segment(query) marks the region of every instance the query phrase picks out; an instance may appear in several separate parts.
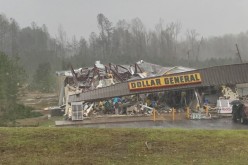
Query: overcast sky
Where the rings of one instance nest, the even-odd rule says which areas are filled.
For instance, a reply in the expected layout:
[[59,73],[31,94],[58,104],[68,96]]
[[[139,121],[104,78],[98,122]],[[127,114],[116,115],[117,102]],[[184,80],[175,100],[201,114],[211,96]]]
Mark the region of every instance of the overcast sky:
[[180,21],[183,28],[181,33],[184,35],[187,29],[194,29],[204,37],[215,36],[231,33],[236,34],[242,32],[246,32],[248,29],[248,0],[0,0],[0,13],[4,13],[9,18],[14,18],[19,24],[21,28],[31,25],[31,22],[36,22],[40,26],[44,24],[47,26],[50,34],[56,35],[58,30],[58,26],[62,25],[68,36],[76,35],[79,40],[80,35],[88,38],[89,34],[93,31],[98,33],[96,15],[102,13],[115,25],[118,20],[124,19],[128,21],[132,20],[134,18],[139,17],[147,28],[148,29],[154,29],[160,18],[166,23]]

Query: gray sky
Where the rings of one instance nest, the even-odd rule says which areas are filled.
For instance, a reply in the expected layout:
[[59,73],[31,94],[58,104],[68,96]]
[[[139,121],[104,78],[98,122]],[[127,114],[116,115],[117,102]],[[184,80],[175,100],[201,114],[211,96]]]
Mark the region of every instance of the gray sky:
[[222,35],[228,33],[236,34],[240,32],[246,32],[248,29],[248,0],[0,0],[0,13],[4,13],[9,18],[14,18],[22,28],[30,25],[34,21],[40,26],[46,24],[50,33],[54,36],[57,34],[58,26],[61,24],[69,37],[75,34],[78,39],[81,35],[88,39],[89,34],[93,31],[98,33],[96,17],[98,13],[103,13],[114,25],[118,20],[123,19],[129,21],[134,18],[139,17],[147,28],[148,29],[154,29],[160,18],[164,20],[165,23],[175,22],[177,21],[181,22],[183,28],[181,33],[184,35],[187,29],[195,29],[200,34],[205,37]]

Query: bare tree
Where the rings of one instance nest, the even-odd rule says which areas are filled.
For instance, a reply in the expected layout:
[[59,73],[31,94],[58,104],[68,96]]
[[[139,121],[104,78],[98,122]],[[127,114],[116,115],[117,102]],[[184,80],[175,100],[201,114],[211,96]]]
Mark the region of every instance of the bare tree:
[[65,30],[64,30],[62,25],[59,25],[58,30],[58,36],[56,36],[56,40],[58,45],[58,50],[56,51],[60,57],[64,58],[66,55],[66,49],[67,43],[68,39],[67,41],[67,36]]
[[100,30],[100,38],[102,49],[102,54],[103,58],[110,54],[110,49],[111,39],[113,31],[112,23],[109,21],[107,17],[105,17],[101,12],[100,15],[99,13],[97,17],[98,25],[98,26]]
[[146,55],[146,46],[147,48],[146,41],[146,31],[145,27],[142,22],[139,18],[136,18],[131,21],[131,33],[133,37],[133,49],[135,53],[135,58],[136,56],[137,60],[140,60],[142,56]]
[[189,47],[188,50],[190,50],[190,52],[191,52],[194,59],[197,60],[198,56],[197,58],[197,52],[196,54],[197,50],[197,37],[200,35],[195,31],[197,30],[192,29],[194,30],[187,30],[186,37]]
[[164,26],[164,22],[161,18],[155,28],[156,29],[156,33],[160,43],[160,55],[161,57],[165,56],[169,62],[175,59],[176,56],[177,58],[177,44],[178,34],[180,33],[181,29],[181,24],[178,22],[174,23],[174,22],[167,24],[165,28]]

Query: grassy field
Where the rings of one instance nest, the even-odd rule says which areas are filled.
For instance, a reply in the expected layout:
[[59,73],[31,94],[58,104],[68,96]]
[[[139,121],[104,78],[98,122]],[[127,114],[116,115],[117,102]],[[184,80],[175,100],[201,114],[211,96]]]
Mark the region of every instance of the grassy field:
[[0,164],[10,164],[37,165],[41,164],[56,165],[66,164],[91,165],[97,165],[114,164],[119,165],[136,164],[140,165],[151,164],[155,165],[160,164],[193,164],[197,165],[202,164],[236,164],[247,164],[248,158],[248,131],[237,130],[189,130],[167,129],[130,129],[118,128],[114,129],[64,128],[46,128],[39,127],[35,128],[0,128]]

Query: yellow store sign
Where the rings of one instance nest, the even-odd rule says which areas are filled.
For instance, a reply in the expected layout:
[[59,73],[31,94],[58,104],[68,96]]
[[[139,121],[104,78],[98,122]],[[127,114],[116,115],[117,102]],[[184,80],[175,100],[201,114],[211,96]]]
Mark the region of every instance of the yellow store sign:
[[167,76],[155,78],[139,80],[130,82],[128,83],[130,91],[131,90],[140,90],[154,88],[166,87],[177,86],[185,85],[189,84],[200,83],[202,82],[201,79],[200,73],[194,73],[190,74],[184,74],[172,76]]

